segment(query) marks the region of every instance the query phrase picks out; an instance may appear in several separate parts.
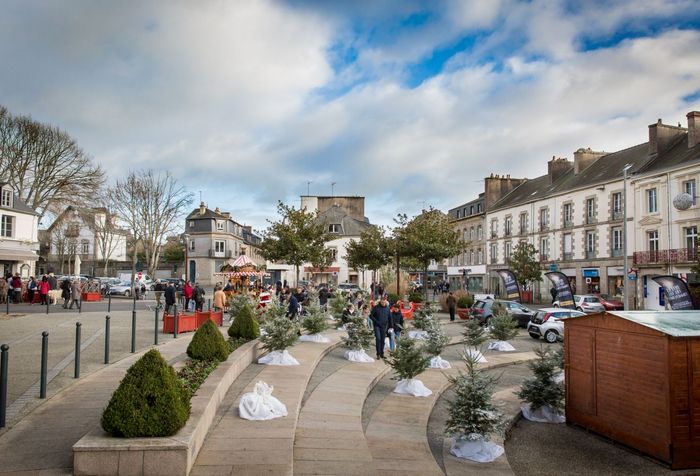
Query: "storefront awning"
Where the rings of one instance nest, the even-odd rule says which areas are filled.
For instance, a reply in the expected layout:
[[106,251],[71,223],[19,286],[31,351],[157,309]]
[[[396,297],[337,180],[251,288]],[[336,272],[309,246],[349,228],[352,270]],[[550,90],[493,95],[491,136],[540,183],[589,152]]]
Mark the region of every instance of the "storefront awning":
[[39,257],[36,253],[28,250],[22,250],[0,249],[0,261],[37,261]]

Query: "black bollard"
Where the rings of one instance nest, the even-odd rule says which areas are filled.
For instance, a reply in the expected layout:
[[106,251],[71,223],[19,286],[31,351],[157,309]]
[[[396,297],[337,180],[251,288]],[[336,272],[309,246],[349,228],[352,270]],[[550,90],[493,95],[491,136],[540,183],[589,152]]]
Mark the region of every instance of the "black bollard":
[[111,294],[108,294],[108,312],[111,312]]
[[7,344],[3,344],[0,348],[0,428],[5,427],[6,423],[7,390],[8,384],[8,353],[9,347]]
[[209,298],[208,301],[208,311],[211,311],[211,298]]
[[40,398],[42,399],[46,398],[47,373],[48,357],[48,339],[49,333],[43,330],[42,335],[41,365],[40,384]]
[[78,379],[80,374],[80,355],[81,351],[80,347],[81,343],[81,328],[82,324],[78,321],[76,324],[75,351],[74,366],[74,378]]
[[105,319],[105,327],[106,325],[105,334],[104,359],[104,364],[109,364],[110,342],[110,317],[108,314]]
[[136,312],[134,309],[132,312],[132,318],[131,339],[131,353],[135,353],[136,347]]
[[177,304],[174,304],[174,312],[173,319],[174,323],[173,332],[174,338],[177,338],[178,330],[178,320],[179,318],[178,313]]
[[159,312],[160,308],[156,305],[155,311],[155,315],[154,334],[154,345],[158,345],[158,336],[159,316]]
[[6,298],[6,314],[10,315],[8,314],[10,313],[9,308],[10,307],[9,304],[10,302],[9,293]]
[[78,304],[78,309],[80,315],[82,311],[82,296]]

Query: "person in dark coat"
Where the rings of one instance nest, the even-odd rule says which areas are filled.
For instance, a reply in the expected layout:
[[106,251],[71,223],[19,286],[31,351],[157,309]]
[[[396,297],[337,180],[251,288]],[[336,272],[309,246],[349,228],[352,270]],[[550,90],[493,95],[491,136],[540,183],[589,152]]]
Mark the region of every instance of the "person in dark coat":
[[54,290],[58,289],[58,284],[57,279],[54,274],[55,273],[50,273],[48,277],[49,289],[50,290]]
[[558,294],[556,289],[557,288],[553,287],[550,289],[550,293],[552,298],[552,304],[556,301],[557,295]]
[[404,326],[404,318],[400,308],[398,304],[391,307],[391,326],[394,331],[389,333],[390,343],[390,351],[392,352],[395,350],[396,344],[399,341],[401,332]]
[[290,320],[294,320],[297,316],[299,311],[299,302],[297,298],[291,291],[287,291],[287,295],[288,307],[287,316]]
[[452,292],[450,292],[447,297],[446,302],[448,309],[448,310],[450,317],[450,321],[455,321],[455,316],[457,301]]
[[384,351],[385,340],[389,329],[393,329],[390,307],[386,296],[383,296],[378,304],[375,305],[370,314],[370,319],[374,325],[375,340],[377,359],[381,359],[385,358]]
[[348,303],[342,313],[341,318],[341,324],[345,324],[349,323],[350,319],[354,314],[354,307],[352,303]]
[[68,279],[64,279],[61,284],[61,289],[62,291],[61,296],[64,301],[63,308],[67,310],[71,295],[71,285],[69,280]]
[[195,302],[195,307],[196,311],[203,312],[203,306],[205,299],[205,290],[201,287],[199,283],[195,283],[193,290],[192,297]]
[[325,286],[320,289],[319,294],[319,303],[323,311],[324,310],[325,311],[330,294],[330,293],[326,287]]
[[166,287],[164,292],[165,302],[165,313],[171,314],[172,308],[175,304],[176,300],[176,295],[175,288],[173,283],[169,282]]

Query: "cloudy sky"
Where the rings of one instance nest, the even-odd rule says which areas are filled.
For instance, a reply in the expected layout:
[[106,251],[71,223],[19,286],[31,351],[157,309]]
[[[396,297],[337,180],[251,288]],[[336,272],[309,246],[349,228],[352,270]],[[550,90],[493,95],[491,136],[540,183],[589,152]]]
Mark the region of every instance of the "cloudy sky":
[[686,123],[685,113],[700,109],[700,5],[697,0],[620,0],[346,1],[300,0],[278,1],[62,1],[0,0],[0,102],[12,111],[64,128],[114,179],[134,168],[169,169],[198,199],[200,191],[208,207],[231,211],[237,220],[264,230],[278,199],[296,205],[301,194],[322,195],[338,194],[366,196],[366,214],[373,223],[389,224],[396,213],[415,214],[428,205],[446,210],[476,197],[490,172],[527,178],[542,175],[551,156],[570,157],[578,147],[614,151],[647,141],[647,126],[661,117],[667,124]]

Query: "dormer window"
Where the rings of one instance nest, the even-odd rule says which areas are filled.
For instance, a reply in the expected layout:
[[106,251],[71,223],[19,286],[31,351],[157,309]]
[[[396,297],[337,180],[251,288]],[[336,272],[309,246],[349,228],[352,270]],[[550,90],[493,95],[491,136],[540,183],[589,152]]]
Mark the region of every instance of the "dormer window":
[[8,189],[4,189],[2,190],[1,201],[1,205],[4,207],[8,207],[8,208],[12,207],[12,191]]
[[339,234],[343,231],[342,230],[341,224],[330,224],[328,228],[328,232],[330,233]]
[[189,228],[194,228],[195,226],[195,222],[194,220],[190,220],[189,223]]
[[218,220],[216,222],[216,227],[218,231],[223,231],[224,229],[224,221]]

